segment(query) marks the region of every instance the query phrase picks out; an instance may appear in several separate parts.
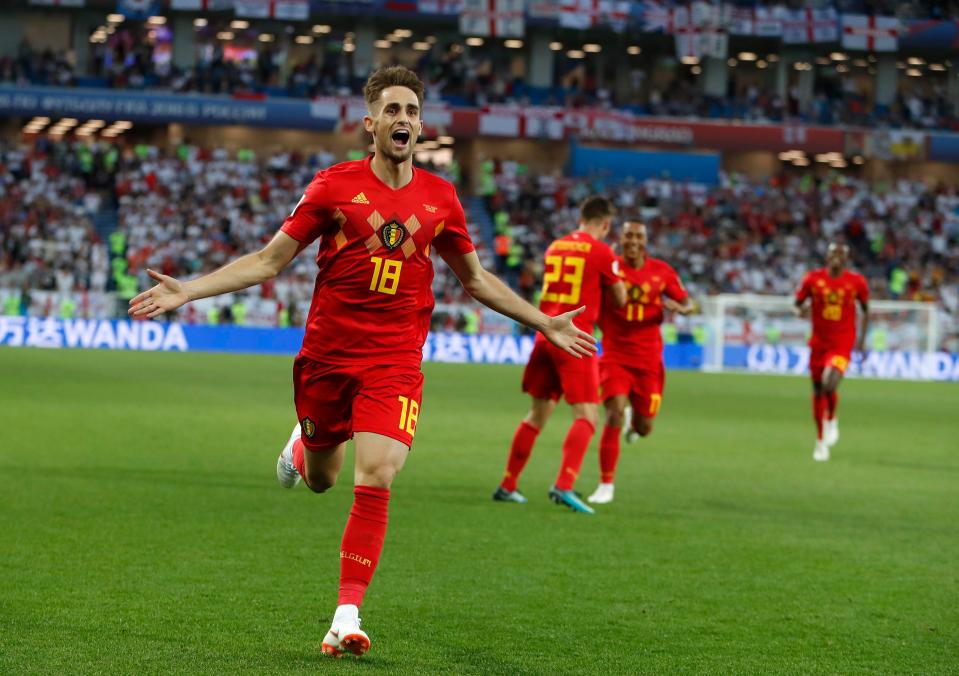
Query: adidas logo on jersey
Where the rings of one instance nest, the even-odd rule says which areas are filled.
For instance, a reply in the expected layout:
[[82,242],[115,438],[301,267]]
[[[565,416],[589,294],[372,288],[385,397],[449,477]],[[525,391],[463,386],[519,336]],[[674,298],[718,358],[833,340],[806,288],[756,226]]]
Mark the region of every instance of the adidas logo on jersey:
[[434,214],[437,212],[437,207],[430,205],[424,203],[423,206],[429,213]]
[[352,203],[357,204],[370,204],[369,200],[366,197],[362,191],[352,198]]

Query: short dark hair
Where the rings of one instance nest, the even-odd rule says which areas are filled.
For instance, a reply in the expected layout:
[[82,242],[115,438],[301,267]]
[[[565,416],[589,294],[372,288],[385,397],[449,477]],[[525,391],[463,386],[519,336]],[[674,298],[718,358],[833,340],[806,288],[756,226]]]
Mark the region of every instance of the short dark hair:
[[613,204],[608,198],[601,196],[593,196],[584,200],[580,208],[580,220],[585,223],[611,218],[615,215],[616,210]]
[[404,66],[397,65],[395,66],[382,67],[371,73],[364,87],[363,92],[367,104],[370,108],[375,104],[385,89],[394,86],[406,87],[415,93],[422,109],[424,94],[424,85],[417,74]]

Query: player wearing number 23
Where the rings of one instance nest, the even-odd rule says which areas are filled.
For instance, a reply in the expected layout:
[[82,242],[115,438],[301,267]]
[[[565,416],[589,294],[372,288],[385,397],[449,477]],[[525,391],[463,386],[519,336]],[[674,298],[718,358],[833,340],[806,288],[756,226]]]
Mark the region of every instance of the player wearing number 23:
[[[585,454],[598,422],[599,382],[598,359],[575,359],[548,343],[542,335],[537,335],[522,381],[522,390],[531,396],[531,409],[515,433],[503,479],[493,496],[498,501],[525,502],[525,497],[517,489],[517,483],[539,433],[548,420],[559,398],[563,396],[572,407],[574,420],[563,444],[561,465],[558,477],[548,496],[554,501],[582,513],[592,513],[592,509],[585,505],[572,490]],[[581,330],[593,333],[605,292],[619,308],[626,301],[626,292],[618,273],[617,262],[610,248],[602,239],[608,235],[615,208],[605,197],[590,197],[581,204],[579,229],[551,243],[545,252],[543,283],[540,308],[545,314],[558,314],[584,306],[585,310],[573,320]]]

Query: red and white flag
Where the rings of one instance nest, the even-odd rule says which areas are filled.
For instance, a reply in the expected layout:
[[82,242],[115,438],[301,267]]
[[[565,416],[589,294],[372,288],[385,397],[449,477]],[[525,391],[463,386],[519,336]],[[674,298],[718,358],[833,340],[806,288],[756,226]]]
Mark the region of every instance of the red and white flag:
[[197,11],[210,11],[223,10],[232,8],[233,4],[232,0],[170,0],[170,6],[172,10]]
[[689,9],[683,6],[669,7],[657,2],[647,2],[643,10],[643,31],[648,32],[659,32],[669,34],[673,34],[678,27],[686,27],[689,23]]
[[842,18],[842,45],[845,49],[884,52],[895,52],[898,48],[899,20],[894,17],[855,15],[843,14]]
[[569,28],[584,29],[606,24],[613,26],[617,30],[624,30],[629,17],[629,0],[562,0],[559,15],[559,26]]
[[309,0],[234,0],[235,12],[237,17],[258,18],[271,18],[289,20],[307,20],[309,16]]
[[681,60],[687,57],[695,57],[699,58],[710,57],[725,59],[728,54],[728,34],[722,29],[704,29],[689,27],[677,29],[675,33],[675,43],[677,59]]
[[839,18],[835,9],[807,9],[791,10],[784,9],[780,10],[783,26],[782,40],[786,44],[798,44],[832,42],[839,42]]
[[29,0],[29,4],[33,5],[44,6],[75,7],[81,7],[85,6],[85,0]]
[[739,7],[731,9],[729,32],[735,35],[752,35],[764,37],[777,37],[782,35],[783,29],[782,19],[778,11],[774,8],[752,8]]
[[522,37],[525,33],[525,0],[462,0],[462,7],[459,24],[462,35],[492,37]]
[[417,0],[417,9],[419,13],[443,15],[456,15],[460,13],[463,7],[463,0]]

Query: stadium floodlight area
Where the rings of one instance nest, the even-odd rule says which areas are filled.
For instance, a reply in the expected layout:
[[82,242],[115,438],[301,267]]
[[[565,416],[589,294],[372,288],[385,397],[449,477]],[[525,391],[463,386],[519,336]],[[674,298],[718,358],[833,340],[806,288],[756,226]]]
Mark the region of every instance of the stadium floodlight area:
[[[704,299],[702,309],[705,332],[705,342],[702,369],[708,372],[743,371],[766,373],[806,373],[809,354],[808,342],[811,322],[794,314],[794,297],[751,294],[722,294]],[[849,370],[850,375],[884,376],[890,369],[905,371],[900,377],[913,373],[916,378],[924,377],[925,371],[935,367],[930,358],[940,345],[939,317],[934,303],[874,300],[869,302],[870,320],[864,355],[855,355]]]

